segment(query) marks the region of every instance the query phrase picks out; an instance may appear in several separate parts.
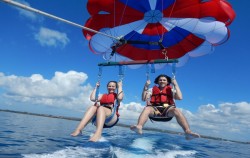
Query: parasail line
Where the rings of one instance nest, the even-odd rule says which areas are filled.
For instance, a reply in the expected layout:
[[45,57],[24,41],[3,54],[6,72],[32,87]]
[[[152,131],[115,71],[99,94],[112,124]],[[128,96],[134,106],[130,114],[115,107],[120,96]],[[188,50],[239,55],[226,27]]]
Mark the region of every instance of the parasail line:
[[99,63],[98,66],[109,66],[124,65],[134,65],[145,64],[149,64],[156,63],[154,64],[163,63],[178,63],[178,60],[176,59],[167,59],[169,60],[163,59],[158,59],[156,60],[144,60],[128,61],[113,62],[109,62]]
[[74,26],[76,26],[88,31],[106,36],[112,38],[116,40],[120,40],[120,38],[115,37],[98,31],[92,29],[78,24],[67,20],[53,15],[42,11],[25,5],[14,1],[12,0],[0,0],[8,4],[10,4],[17,7],[30,11],[46,16],[63,22],[70,24]]
[[30,11],[46,16],[63,22],[66,23],[70,24],[74,26],[79,27],[83,29],[97,34],[101,34],[102,35],[116,40],[119,41],[119,46],[120,46],[127,43],[130,44],[142,44],[153,45],[157,45],[161,46],[161,42],[147,41],[141,41],[129,40],[125,40],[122,38],[120,38],[106,34],[84,26],[78,24],[67,20],[56,16],[42,11],[25,5],[12,0],[1,0],[1,1],[14,6]]

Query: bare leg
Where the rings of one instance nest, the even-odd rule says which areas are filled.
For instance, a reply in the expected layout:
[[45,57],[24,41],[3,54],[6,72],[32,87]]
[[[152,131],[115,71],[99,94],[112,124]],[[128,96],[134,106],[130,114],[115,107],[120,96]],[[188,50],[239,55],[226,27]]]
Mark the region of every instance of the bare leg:
[[129,128],[133,131],[134,131],[139,134],[142,134],[142,128],[147,121],[148,120],[148,116],[153,112],[152,109],[152,107],[148,106],[146,106],[141,114],[140,114],[137,125],[134,125]]
[[71,136],[78,136],[81,132],[82,129],[88,124],[91,119],[95,114],[97,110],[97,106],[92,106],[90,107],[89,107],[82,119],[80,123],[79,123],[77,127],[73,133],[71,133]]
[[171,117],[175,116],[178,123],[182,128],[184,131],[186,135],[186,139],[189,140],[195,138],[199,138],[200,136],[199,134],[195,133],[193,133],[190,129],[189,125],[186,119],[179,109],[175,108],[171,108],[170,110],[169,108],[168,116]]
[[106,117],[105,107],[99,106],[101,107],[98,107],[97,111],[97,115],[96,118],[97,116],[96,124],[97,122],[96,127],[96,132],[94,134],[89,140],[90,141],[96,142],[97,141],[101,138],[102,132]]

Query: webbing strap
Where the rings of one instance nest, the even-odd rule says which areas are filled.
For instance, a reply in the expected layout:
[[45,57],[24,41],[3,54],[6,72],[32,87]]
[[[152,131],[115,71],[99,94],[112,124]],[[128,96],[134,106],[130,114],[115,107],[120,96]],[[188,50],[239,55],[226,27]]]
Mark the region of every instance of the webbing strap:
[[150,72],[150,67],[148,63],[146,66],[146,76],[148,81],[150,78],[150,74],[149,70]]
[[123,81],[124,75],[124,66],[123,65],[119,65],[119,81]]
[[110,122],[116,113],[118,104],[117,105],[117,100],[114,105],[114,108],[112,110],[112,114],[105,119],[105,123],[106,123]]
[[146,74],[147,80],[150,80],[150,73],[155,73],[155,64],[153,63],[152,62],[151,67],[148,63],[146,66]]
[[[102,66],[99,66],[98,78],[98,82],[100,82],[102,74]],[[99,85],[96,89],[95,97],[95,101],[99,100],[98,99],[99,91],[99,87],[100,87]]]
[[176,71],[176,63],[173,63],[172,66],[172,74],[174,79],[175,79]]
[[151,73],[155,73],[155,64],[153,62],[151,65]]
[[[114,108],[113,107],[111,115],[106,118],[104,124],[105,127],[105,123],[109,123],[113,118],[115,114],[116,116],[118,105],[118,101],[115,101]],[[96,114],[92,120],[92,124],[96,125],[96,118],[97,120],[96,116]],[[118,115],[117,117],[119,117]]]

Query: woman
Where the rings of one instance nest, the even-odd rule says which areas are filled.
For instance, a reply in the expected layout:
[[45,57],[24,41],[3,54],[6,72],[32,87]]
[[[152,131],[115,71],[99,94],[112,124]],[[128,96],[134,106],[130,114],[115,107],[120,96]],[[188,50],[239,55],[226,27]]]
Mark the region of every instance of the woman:
[[[115,125],[118,121],[119,114],[115,107],[116,102],[117,100],[118,104],[122,101],[123,97],[122,84],[122,82],[110,81],[107,85],[107,89],[108,93],[100,95],[99,95],[97,99],[96,99],[95,95],[96,93],[96,89],[101,85],[97,81],[96,86],[92,92],[90,96],[90,100],[94,102],[95,102],[95,104],[88,108],[88,109],[76,129],[72,134],[71,132],[71,136],[77,136],[81,134],[81,130],[85,128],[88,123],[92,120],[92,121],[96,126],[96,130],[94,134],[89,140],[94,142],[98,141],[101,137],[103,128],[106,127],[111,127]],[[117,88],[117,92],[116,94],[116,90]]]
[[[169,76],[162,74],[155,79],[154,83],[159,85],[153,87],[151,93],[149,90],[150,80],[147,81],[143,89],[142,95],[142,99],[143,101],[147,101],[147,105],[144,109],[139,117],[137,125],[134,125],[130,127],[130,129],[140,134],[142,134],[142,129],[149,117],[151,120],[160,121],[169,121],[174,117],[175,117],[178,123],[182,128],[184,131],[186,135],[186,139],[198,138],[201,135],[191,132],[190,128],[186,119],[182,113],[176,106],[174,100],[174,99],[181,100],[182,98],[182,94],[177,82],[175,79],[171,79]],[[170,86],[171,82],[174,87],[174,91],[171,86]]]

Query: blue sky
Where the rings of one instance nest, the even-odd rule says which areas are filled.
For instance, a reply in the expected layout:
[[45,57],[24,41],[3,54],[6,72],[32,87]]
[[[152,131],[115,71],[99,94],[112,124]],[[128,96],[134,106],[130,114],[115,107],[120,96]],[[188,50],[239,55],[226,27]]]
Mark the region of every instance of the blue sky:
[[[82,34],[81,28],[66,24],[44,16],[22,10],[4,3],[0,3],[0,17],[1,23],[0,28],[0,109],[6,109],[17,110],[70,116],[81,117],[84,110],[91,104],[88,98],[97,80],[98,68],[97,64],[104,61],[102,57],[91,53],[88,47],[88,43]],[[176,77],[183,93],[183,100],[177,102],[177,106],[182,109],[189,122],[191,129],[201,134],[220,137],[237,140],[250,141],[249,131],[250,127],[250,96],[249,53],[249,43],[248,38],[250,35],[248,28],[250,19],[248,11],[249,2],[245,0],[240,3],[232,0],[229,1],[236,12],[236,19],[229,27],[231,34],[230,39],[225,43],[215,48],[213,53],[201,57],[191,58],[184,66],[177,68]],[[139,114],[143,108],[144,103],[140,101],[141,90],[146,80],[146,67],[132,69],[125,67],[125,77],[123,82],[125,95],[121,109],[121,121],[130,124],[134,124]],[[21,2],[35,8],[79,24],[83,26],[89,15],[86,10],[86,0],[71,2],[66,0],[56,1],[43,0],[43,1],[27,0]],[[104,67],[102,76],[100,92],[105,92],[106,88],[106,84],[108,80],[118,80],[118,67]],[[168,130],[182,131],[175,120],[165,125]],[[151,74],[151,81],[159,74],[164,73],[171,74],[171,68],[167,67],[163,69],[157,70],[155,74]],[[146,126],[157,126],[158,122],[153,124],[149,122]]]

